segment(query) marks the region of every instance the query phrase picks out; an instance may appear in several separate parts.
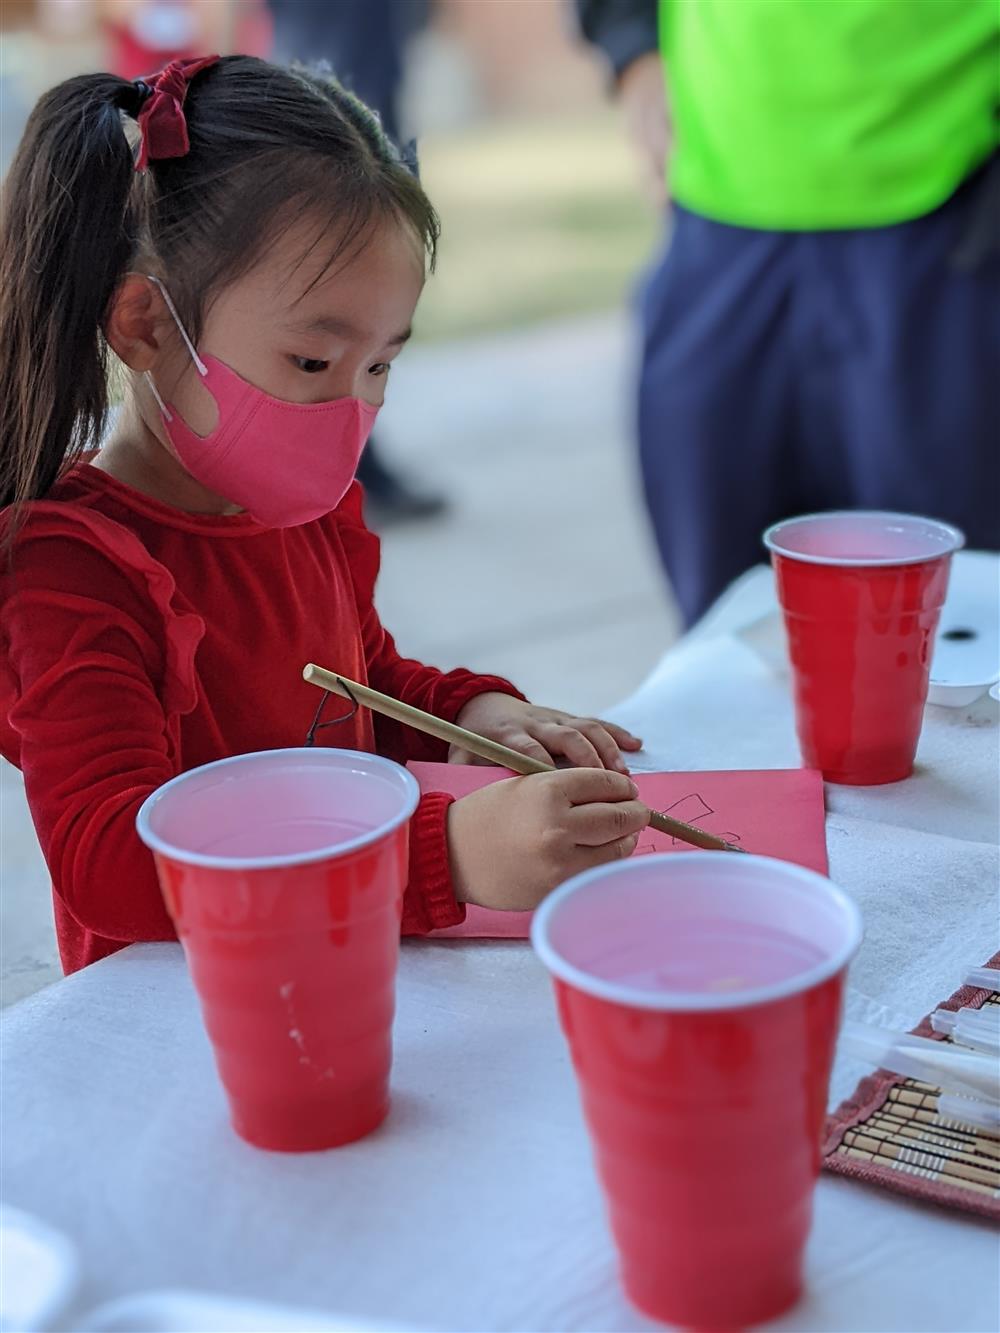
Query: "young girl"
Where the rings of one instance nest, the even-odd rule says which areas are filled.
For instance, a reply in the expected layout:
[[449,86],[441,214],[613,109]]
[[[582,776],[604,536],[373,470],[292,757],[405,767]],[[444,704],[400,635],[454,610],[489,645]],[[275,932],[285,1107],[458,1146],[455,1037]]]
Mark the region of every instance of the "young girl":
[[[384,394],[391,362],[405,342],[439,229],[433,208],[366,108],[331,80],[238,56],[174,63],[148,83],[90,74],[61,84],[38,103],[6,184],[0,267],[0,501],[2,505],[0,752],[20,768],[52,879],[62,963],[69,972],[134,941],[172,938],[151,860],[133,829],[136,811],[149,792],[178,772],[231,754],[304,743],[318,699],[299,671],[311,659],[525,752],[568,760],[577,768],[501,783],[454,803],[442,793],[425,796],[415,817],[402,929],[415,934],[461,922],[466,901],[501,909],[530,909],[566,875],[632,851],[646,818],[619,752],[641,743],[616,727],[532,706],[506,681],[461,670],[443,673],[401,657],[372,605],[380,551],[364,525],[354,471]],[[378,751],[398,760],[447,758],[444,747],[406,728],[360,713],[318,733],[324,743]],[[95,453],[106,417],[108,348],[126,369],[127,401],[111,438]]]

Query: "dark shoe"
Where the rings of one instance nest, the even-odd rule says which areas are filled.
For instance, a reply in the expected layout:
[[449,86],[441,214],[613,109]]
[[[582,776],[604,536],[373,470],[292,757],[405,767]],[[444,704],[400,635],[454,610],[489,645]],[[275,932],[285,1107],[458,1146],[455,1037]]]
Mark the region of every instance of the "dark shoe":
[[361,459],[357,475],[365,491],[366,517],[375,524],[389,524],[393,522],[434,517],[444,512],[449,505],[443,495],[414,488],[410,483],[388,469],[382,462],[379,450],[370,441]]
[[416,490],[399,478],[392,477],[390,485],[366,491],[365,504],[366,517],[374,524],[383,525],[404,521],[431,518],[447,512],[448,502],[443,494]]

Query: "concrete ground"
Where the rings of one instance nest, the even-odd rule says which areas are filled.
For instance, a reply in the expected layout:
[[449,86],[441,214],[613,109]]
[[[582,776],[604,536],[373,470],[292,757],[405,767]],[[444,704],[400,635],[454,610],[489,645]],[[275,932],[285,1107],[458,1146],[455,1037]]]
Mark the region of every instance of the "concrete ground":
[[[452,511],[443,519],[386,532],[379,609],[403,651],[444,668],[460,664],[510,675],[531,698],[568,709],[598,713],[634,688],[677,634],[676,617],[659,576],[636,493],[628,432],[629,376],[634,362],[624,319],[604,316],[519,333],[408,349],[393,373],[389,404],[379,422],[387,453],[428,485],[440,485],[453,499]],[[0,1002],[8,1004],[57,978],[48,880],[32,829],[18,774],[5,765],[0,768]]]

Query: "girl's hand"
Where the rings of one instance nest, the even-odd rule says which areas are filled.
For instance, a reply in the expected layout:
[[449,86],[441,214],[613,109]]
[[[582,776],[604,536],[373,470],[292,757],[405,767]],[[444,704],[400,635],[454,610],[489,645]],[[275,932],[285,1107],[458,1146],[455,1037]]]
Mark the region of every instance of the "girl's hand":
[[453,883],[458,901],[493,909],[515,911],[532,910],[553,889],[572,875],[598,865],[631,855],[649,818],[649,809],[637,800],[635,783],[623,775],[591,767],[500,780],[457,801],[449,808],[448,833]]
[[[578,768],[608,768],[627,775],[628,770],[620,750],[636,751],[642,748],[642,741],[613,724],[593,719],[581,719],[522,701],[501,693],[493,692],[476,696],[464,706],[457,718],[458,725],[544,762],[555,763],[561,757]],[[487,763],[458,747],[451,747],[449,762],[480,764]]]

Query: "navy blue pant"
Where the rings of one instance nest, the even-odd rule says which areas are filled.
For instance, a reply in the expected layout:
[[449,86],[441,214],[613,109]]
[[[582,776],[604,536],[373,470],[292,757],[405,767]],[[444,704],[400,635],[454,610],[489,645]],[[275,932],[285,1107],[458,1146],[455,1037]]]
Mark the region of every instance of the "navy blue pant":
[[798,512],[862,507],[904,510],[949,520],[964,529],[971,547],[1000,549],[1000,262],[994,254],[969,273],[956,270],[951,258],[977,204],[979,176],[934,213],[914,221],[878,229],[804,234],[760,231],[721,225],[677,207],[669,247],[642,297],[643,350],[638,425],[645,495],[663,563],[687,624],[697,619],[734,578],[765,557],[759,539],[766,525]]
[[[274,24],[274,56],[278,61],[310,64],[327,61],[340,81],[379,114],[384,130],[398,145],[401,141],[398,104],[407,43],[429,16],[427,0],[267,0]],[[356,475],[370,495],[384,495],[397,484],[381,458],[381,452],[373,436],[362,455]]]
[[427,16],[427,0],[268,0],[275,27],[275,55],[280,61],[329,62],[338,78],[381,116],[383,127],[393,140],[400,142],[397,100],[403,73],[403,58],[407,40],[422,26]]

